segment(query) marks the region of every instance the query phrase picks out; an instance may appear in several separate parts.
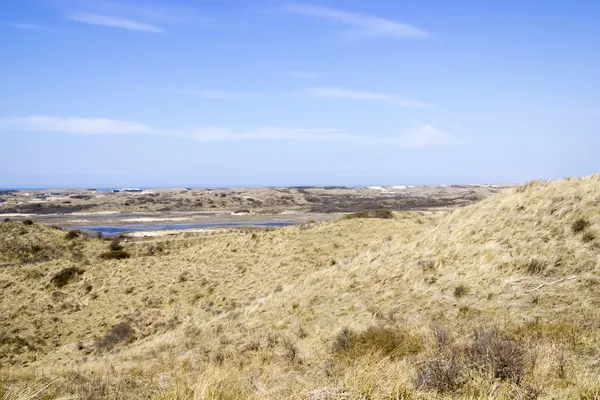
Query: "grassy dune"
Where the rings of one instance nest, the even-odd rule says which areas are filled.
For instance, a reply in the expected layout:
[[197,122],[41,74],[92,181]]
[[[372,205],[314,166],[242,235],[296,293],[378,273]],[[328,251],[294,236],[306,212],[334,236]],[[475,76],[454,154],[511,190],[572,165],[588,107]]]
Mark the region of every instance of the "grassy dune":
[[[222,399],[252,398],[345,399],[600,399],[600,175],[585,178],[532,183],[443,215],[398,212],[393,219],[349,218],[333,223],[316,223],[252,233],[185,234],[157,240],[117,244],[71,234],[38,224],[0,223],[0,396],[9,399],[81,398]],[[102,253],[127,252],[129,259],[104,259]]]

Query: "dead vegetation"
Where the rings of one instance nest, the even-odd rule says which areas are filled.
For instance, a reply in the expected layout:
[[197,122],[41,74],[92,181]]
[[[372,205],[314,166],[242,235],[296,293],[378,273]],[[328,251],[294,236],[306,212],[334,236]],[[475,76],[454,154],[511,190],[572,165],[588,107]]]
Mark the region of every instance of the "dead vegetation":
[[[10,266],[0,269],[0,363],[0,398],[278,399],[600,399],[599,363],[600,345],[600,265],[596,237],[583,237],[600,229],[600,175],[585,178],[533,183],[441,216],[421,213],[395,213],[395,219],[357,218],[263,231],[178,236],[128,243],[115,243],[84,237],[67,238],[63,232],[36,223],[28,227],[14,221],[0,224],[3,262]],[[52,257],[36,263],[24,262],[33,244]],[[99,254],[126,251],[133,257],[116,262],[99,258]],[[54,276],[65,277],[61,288],[51,282]]]

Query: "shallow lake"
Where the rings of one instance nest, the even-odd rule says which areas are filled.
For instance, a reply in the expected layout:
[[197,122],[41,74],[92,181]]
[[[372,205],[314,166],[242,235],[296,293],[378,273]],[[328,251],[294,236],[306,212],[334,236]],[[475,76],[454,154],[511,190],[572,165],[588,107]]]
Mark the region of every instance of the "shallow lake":
[[169,224],[155,224],[157,223],[141,224],[111,225],[100,225],[74,226],[70,228],[73,228],[93,232],[98,232],[105,236],[111,236],[118,235],[122,233],[133,232],[172,230],[201,229],[208,229],[234,227],[278,227],[294,225],[294,222],[274,222],[246,221],[244,222],[228,222],[206,223],[191,223]]

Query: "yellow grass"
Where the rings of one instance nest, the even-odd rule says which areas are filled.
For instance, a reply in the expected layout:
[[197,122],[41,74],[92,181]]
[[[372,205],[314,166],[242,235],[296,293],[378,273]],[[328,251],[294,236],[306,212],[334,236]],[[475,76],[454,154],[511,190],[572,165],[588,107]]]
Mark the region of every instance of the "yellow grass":
[[[600,175],[552,182],[535,182],[440,216],[399,212],[394,219],[347,219],[332,223],[316,223],[255,233],[184,234],[168,238],[122,244],[133,257],[123,260],[100,260],[99,255],[107,250],[108,242],[84,238],[66,239],[65,233],[37,225],[23,228],[20,223],[0,223],[0,266],[2,298],[0,305],[0,395],[7,399],[86,398],[221,399],[253,398],[260,399],[452,399],[600,399],[600,233]],[[73,265],[86,271],[59,288],[51,279],[60,271]],[[43,243],[46,261],[26,253],[32,244]]]

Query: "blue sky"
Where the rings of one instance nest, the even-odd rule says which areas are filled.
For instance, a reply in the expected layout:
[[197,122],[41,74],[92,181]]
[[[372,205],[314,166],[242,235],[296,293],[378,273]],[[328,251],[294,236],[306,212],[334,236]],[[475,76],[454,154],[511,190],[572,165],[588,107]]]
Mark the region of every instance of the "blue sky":
[[12,0],[0,2],[0,187],[103,186],[232,186],[337,184],[360,185],[520,182],[532,179],[591,174],[600,170],[600,97],[600,4],[590,1],[519,1],[415,0],[397,1],[319,0],[307,2],[268,0],[127,0]]

